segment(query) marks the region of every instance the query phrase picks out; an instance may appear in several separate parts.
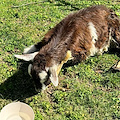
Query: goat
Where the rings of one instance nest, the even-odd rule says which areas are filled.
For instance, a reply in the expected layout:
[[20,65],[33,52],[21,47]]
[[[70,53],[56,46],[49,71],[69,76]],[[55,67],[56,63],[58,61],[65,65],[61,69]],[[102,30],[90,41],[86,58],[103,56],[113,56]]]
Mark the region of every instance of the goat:
[[104,6],[100,5],[96,5],[98,6],[94,6],[86,8],[70,14],[66,17],[59,23],[53,28],[46,33],[42,41],[41,41],[36,44],[24,49],[24,54],[20,55],[16,55],[14,56],[18,58],[27,61],[33,61],[31,62],[33,63],[28,66],[28,72],[32,77],[35,83],[36,87],[36,89],[45,89],[47,85],[48,85],[52,82],[54,86],[58,86],[58,75],[64,63],[67,63],[69,60],[72,64],[76,64],[87,59],[88,57],[93,56],[97,54],[100,55],[104,52],[108,51],[111,41],[113,41],[116,43],[116,47],[120,45],[120,20],[113,10],[109,9]]

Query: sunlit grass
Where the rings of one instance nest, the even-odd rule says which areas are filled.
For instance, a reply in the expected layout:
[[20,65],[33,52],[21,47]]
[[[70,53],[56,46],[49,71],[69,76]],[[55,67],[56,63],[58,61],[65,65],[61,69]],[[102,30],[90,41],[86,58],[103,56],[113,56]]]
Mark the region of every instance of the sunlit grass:
[[52,84],[42,93],[38,93],[35,91],[32,79],[28,76],[27,69],[28,63],[17,60],[13,55],[22,53],[24,48],[37,42],[41,40],[49,29],[53,27],[67,15],[70,13],[89,6],[97,4],[102,4],[106,6],[115,10],[118,16],[120,16],[120,4],[117,0],[112,2],[112,0],[104,0],[99,1],[91,0],[46,0],[44,2],[41,0],[22,0],[18,1],[14,0],[1,0],[0,5],[0,12],[1,10],[0,19],[0,82],[0,110],[7,104],[14,101],[20,101],[24,102],[28,104],[33,108],[35,115],[35,120],[48,120],[46,119],[55,120],[103,120],[107,120],[120,119],[120,72],[114,72],[110,69],[120,58],[115,54],[110,54],[106,53],[101,56],[92,57],[85,61],[77,65],[76,65],[62,69],[59,76],[59,86],[54,88]]

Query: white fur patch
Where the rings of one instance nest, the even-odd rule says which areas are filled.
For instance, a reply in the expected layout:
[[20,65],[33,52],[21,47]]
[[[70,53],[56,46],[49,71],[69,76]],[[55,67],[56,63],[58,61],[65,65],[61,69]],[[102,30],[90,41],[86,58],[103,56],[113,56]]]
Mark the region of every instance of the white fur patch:
[[45,90],[47,87],[45,84],[42,84],[42,90]]
[[44,83],[45,81],[45,77],[46,79],[47,73],[45,71],[41,71],[43,72],[39,73],[39,78],[42,80],[39,82]]
[[23,53],[26,54],[28,54],[36,51],[36,49],[35,45],[32,45],[30,46],[26,48],[25,48]]
[[94,56],[98,51],[98,50],[95,46],[93,42],[92,45],[92,46],[90,50],[90,56]]
[[58,86],[58,77],[57,73],[58,65],[53,65],[53,66],[49,68],[51,69],[49,69],[51,73],[50,78],[50,79],[54,86]]
[[102,55],[103,52],[107,52],[109,47],[109,42],[108,44],[104,46],[104,47],[99,50],[98,55]]
[[97,32],[93,23],[91,22],[88,23],[89,26],[88,27],[90,31],[90,33],[92,40],[92,45],[90,51],[90,56],[94,56],[98,51],[98,48],[95,47],[95,44],[98,39]]
[[41,71],[43,72],[39,73],[40,82],[42,85],[42,90],[45,90],[47,86],[44,84],[44,83],[46,79],[45,79],[47,75],[48,74],[44,71]]
[[48,73],[49,68],[50,67],[45,67],[45,69]]
[[112,39],[112,29],[110,27],[109,37],[109,41],[113,40]]
[[96,43],[96,42],[98,39],[97,32],[93,23],[91,22],[88,23],[90,32],[92,38],[92,42],[95,43]]

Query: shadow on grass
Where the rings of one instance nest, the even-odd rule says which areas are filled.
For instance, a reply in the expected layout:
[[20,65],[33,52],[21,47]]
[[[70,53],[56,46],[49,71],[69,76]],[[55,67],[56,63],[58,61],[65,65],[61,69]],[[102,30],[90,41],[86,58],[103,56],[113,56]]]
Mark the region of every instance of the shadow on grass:
[[69,6],[73,9],[70,10],[79,10],[81,8],[76,7],[76,5],[70,3],[70,2],[63,0],[55,0],[60,2],[60,3],[56,5],[58,6]]
[[[59,3],[54,4],[57,6],[65,6],[69,7],[70,5],[71,9],[70,10],[72,11],[77,10],[81,10],[79,9],[85,7],[85,5],[83,5],[81,7],[81,3],[79,7],[76,7],[76,4],[72,4],[69,2],[65,0],[55,0],[57,2],[58,1]],[[53,2],[50,0],[47,1],[51,3]],[[78,6],[78,5],[77,4],[77,6]],[[68,9],[69,9],[69,8],[68,7]]]
[[0,85],[0,97],[3,99],[19,100],[24,100],[24,99],[32,96],[38,93],[35,90],[33,81],[30,77],[27,72],[28,63],[24,62],[19,64],[21,65],[20,66],[18,71],[12,76],[8,78],[5,82]]
[[111,54],[116,54],[119,58],[120,56],[120,48],[111,48],[108,53]]
[[[0,85],[0,97],[3,99],[10,99],[14,101],[15,100],[19,100],[21,101],[29,97],[36,95],[38,93],[35,90],[34,83],[33,81],[28,74],[27,70],[29,62],[25,62],[21,61],[23,62],[18,62],[19,65],[17,66],[20,66],[17,72],[12,76],[8,78],[5,82]],[[120,49],[113,49],[109,51],[109,54],[113,54],[113,53],[120,57],[119,50],[120,52]],[[72,64],[72,63],[70,64],[64,64],[63,69],[62,67],[63,71],[62,74],[63,72],[64,76],[67,71],[66,68],[70,66],[74,66],[76,64]],[[109,70],[104,73],[106,73],[110,72],[111,73],[118,72],[116,71],[111,68],[110,70],[109,68]]]

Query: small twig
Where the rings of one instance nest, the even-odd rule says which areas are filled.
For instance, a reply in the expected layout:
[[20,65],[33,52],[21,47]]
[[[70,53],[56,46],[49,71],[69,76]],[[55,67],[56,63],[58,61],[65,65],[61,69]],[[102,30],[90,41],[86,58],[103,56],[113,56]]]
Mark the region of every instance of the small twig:
[[30,5],[41,3],[48,2],[46,1],[40,1],[38,2],[34,2],[23,4],[19,6],[11,6],[11,8],[17,8]]

